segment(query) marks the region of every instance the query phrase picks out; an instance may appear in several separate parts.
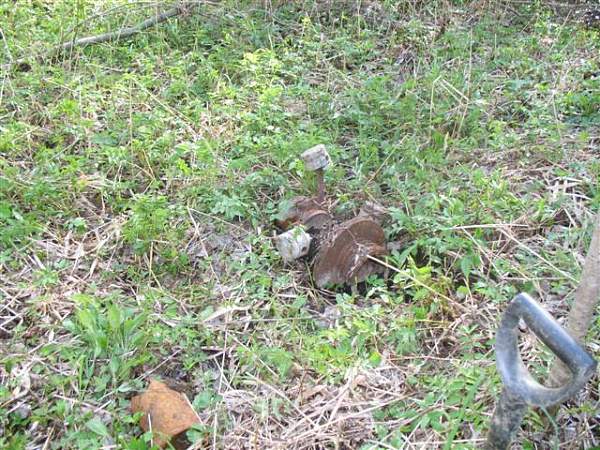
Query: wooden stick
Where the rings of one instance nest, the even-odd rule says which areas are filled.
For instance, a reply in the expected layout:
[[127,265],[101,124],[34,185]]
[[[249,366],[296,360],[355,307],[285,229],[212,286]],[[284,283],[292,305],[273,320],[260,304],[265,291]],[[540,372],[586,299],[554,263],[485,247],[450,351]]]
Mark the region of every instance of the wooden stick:
[[[576,292],[574,301],[567,318],[567,323],[566,328],[573,338],[582,344],[594,318],[596,308],[600,299],[600,212],[595,219],[595,223],[590,246],[584,265],[579,286]],[[562,385],[568,381],[570,377],[569,371],[564,364],[560,360],[556,359],[550,371],[550,384],[556,387]]]
[[[217,4],[208,0],[181,0],[169,9],[162,13],[154,15],[134,26],[122,28],[118,30],[97,35],[84,37],[59,44],[51,49],[46,55],[33,56],[36,59],[42,56],[48,56],[52,57],[71,50],[77,47],[83,47],[90,45],[107,42],[115,42],[123,40],[138,34],[147,29],[163,22],[170,18],[183,14],[188,8],[192,8],[204,4]],[[14,66],[18,66],[22,64],[26,64],[30,56],[11,61],[7,64],[0,67],[4,70],[7,70]],[[138,4],[143,4],[146,2],[138,2]],[[73,28],[78,29],[79,24]],[[148,5],[153,5],[149,1]],[[97,17],[98,15],[91,17]]]
[[132,27],[126,27],[113,32],[104,33],[99,35],[85,37],[66,42],[61,45],[57,48],[57,53],[68,51],[76,47],[107,42],[123,40],[139,33],[170,18],[181,14],[185,8],[181,3],[160,14],[151,17]]

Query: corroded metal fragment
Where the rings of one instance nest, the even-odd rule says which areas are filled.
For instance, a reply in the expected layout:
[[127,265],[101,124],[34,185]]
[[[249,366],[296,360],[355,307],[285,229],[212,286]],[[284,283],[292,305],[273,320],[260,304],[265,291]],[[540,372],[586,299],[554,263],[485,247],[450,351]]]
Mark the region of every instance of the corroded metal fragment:
[[342,223],[334,228],[330,236],[325,239],[316,257],[313,271],[313,275],[316,285],[321,288],[329,285],[363,281],[370,275],[382,271],[382,267],[369,259],[369,256],[376,257],[387,253],[384,232],[379,224],[369,217],[360,216]]
[[283,216],[276,222],[277,226],[285,230],[289,229],[296,225],[300,224],[304,226],[308,231],[322,228],[331,221],[331,217],[319,204],[315,199],[304,197],[296,197],[292,202],[290,206]]
[[390,212],[383,206],[375,202],[367,201],[360,209],[358,216],[366,216],[371,218],[375,220],[380,225],[385,223],[391,220]]

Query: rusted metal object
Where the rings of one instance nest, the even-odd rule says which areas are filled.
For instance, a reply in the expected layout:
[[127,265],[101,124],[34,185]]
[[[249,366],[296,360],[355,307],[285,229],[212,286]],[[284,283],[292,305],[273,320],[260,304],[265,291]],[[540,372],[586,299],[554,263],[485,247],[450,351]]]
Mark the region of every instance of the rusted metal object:
[[380,225],[385,223],[392,219],[389,212],[386,208],[379,204],[371,201],[366,201],[364,205],[361,207],[358,216],[364,216],[369,217],[376,221]]
[[369,275],[383,271],[383,267],[370,260],[368,256],[377,257],[387,253],[384,231],[379,224],[370,217],[360,216],[339,224],[333,229],[330,236],[325,237],[322,245],[315,259],[313,275],[317,287],[322,288],[330,285],[364,281]]
[[317,230],[322,228],[331,221],[331,217],[327,211],[323,210],[319,204],[315,199],[304,197],[298,197],[293,199],[290,207],[280,219],[276,221],[277,226],[284,230],[287,230],[297,225],[303,225],[307,231]]
[[303,160],[307,170],[314,171],[317,179],[317,201],[319,204],[323,204],[325,197],[324,169],[329,166],[331,160],[326,148],[322,143],[309,149],[302,153],[301,157]]
[[[333,227],[333,219],[326,209],[325,196],[324,169],[330,165],[331,161],[325,146],[321,144],[306,150],[301,156],[307,170],[315,172],[318,185],[317,196],[313,198],[301,197],[294,198],[289,208],[276,222],[277,226],[284,230],[291,230],[276,237],[275,242],[284,261],[290,262],[316,250],[316,256],[313,261],[313,274],[316,285],[321,288],[329,285],[362,282],[370,275],[383,271],[383,267],[373,261],[368,257],[378,257],[387,253],[385,236],[381,225],[389,215],[385,209],[379,205],[367,202],[357,217]],[[303,227],[300,232],[293,232],[299,225]],[[310,250],[311,237],[316,241]]]

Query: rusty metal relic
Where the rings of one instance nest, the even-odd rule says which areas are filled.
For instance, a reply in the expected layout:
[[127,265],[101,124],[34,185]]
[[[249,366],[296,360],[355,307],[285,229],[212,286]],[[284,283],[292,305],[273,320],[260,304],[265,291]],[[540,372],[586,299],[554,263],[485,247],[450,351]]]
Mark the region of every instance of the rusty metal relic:
[[[321,144],[306,150],[301,156],[307,170],[314,172],[317,180],[317,195],[313,197],[297,197],[292,200],[291,204],[275,224],[285,232],[274,239],[283,260],[289,262],[311,254],[316,248],[316,255],[313,261],[313,276],[317,287],[321,288],[332,285],[362,282],[370,275],[384,271],[383,267],[369,258],[387,254],[384,231],[381,226],[388,216],[387,211],[381,206],[367,201],[357,217],[336,225],[332,216],[328,212],[325,200],[324,170],[332,163],[325,146]],[[298,227],[303,232],[291,232]]]
[[330,285],[364,281],[368,276],[382,271],[383,267],[369,259],[369,256],[374,257],[382,256],[387,253],[384,231],[378,223],[369,217],[360,216],[337,225],[324,241],[315,259],[313,275],[317,287],[322,288]]
[[276,222],[277,226],[285,230],[287,230],[297,225],[303,225],[307,231],[321,229],[331,221],[331,217],[319,204],[315,199],[304,197],[296,197],[289,208],[285,213],[281,219]]

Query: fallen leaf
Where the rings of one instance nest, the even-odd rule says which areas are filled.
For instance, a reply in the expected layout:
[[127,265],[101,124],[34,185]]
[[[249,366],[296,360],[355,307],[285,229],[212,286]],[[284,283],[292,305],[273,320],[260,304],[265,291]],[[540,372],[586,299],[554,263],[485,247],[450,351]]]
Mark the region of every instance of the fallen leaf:
[[152,380],[146,392],[131,399],[131,409],[133,413],[140,412],[144,413],[140,421],[140,425],[144,432],[153,431],[154,444],[162,448],[173,439],[172,445],[178,450],[188,447],[184,442],[180,447],[178,436],[186,431],[195,424],[200,424],[199,418],[185,395],[169,388],[163,383],[157,380]]

